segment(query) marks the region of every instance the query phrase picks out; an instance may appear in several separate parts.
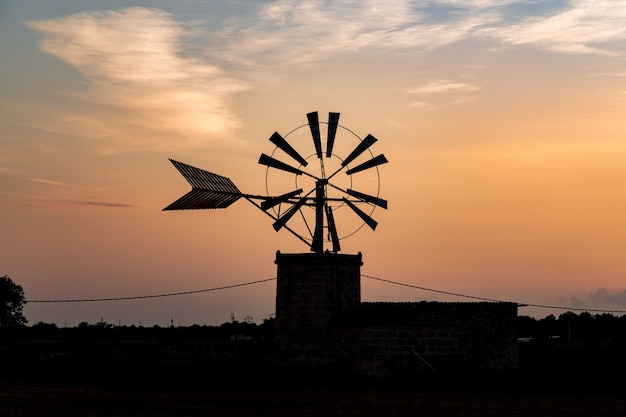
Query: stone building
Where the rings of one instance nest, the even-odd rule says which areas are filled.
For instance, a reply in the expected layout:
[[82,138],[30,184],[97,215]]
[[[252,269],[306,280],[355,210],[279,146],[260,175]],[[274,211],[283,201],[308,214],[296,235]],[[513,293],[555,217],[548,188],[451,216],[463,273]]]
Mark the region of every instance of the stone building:
[[511,369],[517,367],[517,353],[515,327],[517,304],[501,302],[454,302],[362,303],[360,299],[360,270],[363,256],[329,253],[283,254],[277,252],[276,340],[280,348],[285,351],[349,356],[356,359],[366,373],[374,373],[383,368],[417,366],[435,369]]

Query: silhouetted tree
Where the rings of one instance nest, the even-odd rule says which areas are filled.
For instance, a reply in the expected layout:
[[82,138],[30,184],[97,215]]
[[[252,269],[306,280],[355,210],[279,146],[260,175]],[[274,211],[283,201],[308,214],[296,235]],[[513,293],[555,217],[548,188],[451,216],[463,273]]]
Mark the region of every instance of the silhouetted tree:
[[6,275],[0,277],[0,327],[14,327],[26,325],[27,321],[22,314],[22,308],[26,301],[22,287],[20,285],[16,284]]

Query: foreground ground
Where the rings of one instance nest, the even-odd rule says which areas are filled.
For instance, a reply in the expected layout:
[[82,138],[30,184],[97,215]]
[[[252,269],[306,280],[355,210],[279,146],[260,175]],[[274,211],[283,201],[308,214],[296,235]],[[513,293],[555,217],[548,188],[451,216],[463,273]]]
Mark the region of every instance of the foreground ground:
[[331,416],[426,416],[511,416],[571,417],[584,416],[623,417],[626,413],[626,397],[620,383],[611,384],[598,375],[541,375],[497,374],[480,376],[427,374],[404,380],[388,380],[343,378],[322,373],[248,375],[240,370],[232,374],[190,371],[161,374],[153,370],[150,374],[134,375],[124,372],[108,372],[102,380],[94,373],[0,377],[0,416],[64,416],[68,417],[125,416],[141,417],[174,416]]
[[622,332],[607,340],[578,341],[552,337],[519,343],[519,369],[504,371],[451,370],[439,365],[430,371],[415,360],[403,368],[390,367],[384,377],[356,372],[358,361],[324,360],[279,354],[262,343],[264,333],[255,336],[262,342],[234,342],[230,334],[249,334],[240,329],[174,328],[170,329],[116,328],[94,325],[65,330],[36,325],[27,332],[0,334],[0,417],[85,417],[248,416],[331,417],[335,416],[418,417],[476,416],[539,417],[626,417],[626,387],[622,379],[626,372],[626,346]]

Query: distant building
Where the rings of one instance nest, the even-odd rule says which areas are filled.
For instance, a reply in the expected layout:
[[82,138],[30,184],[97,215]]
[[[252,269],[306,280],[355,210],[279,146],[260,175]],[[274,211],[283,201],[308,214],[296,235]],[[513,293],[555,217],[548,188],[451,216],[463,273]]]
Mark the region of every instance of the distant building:
[[439,302],[377,303],[360,303],[360,268],[362,264],[361,254],[353,255],[329,253],[283,254],[277,252],[276,342],[283,351],[344,355],[354,358],[365,373],[383,373],[392,368],[403,369],[414,366],[438,369],[511,369],[517,367],[517,350],[515,324],[518,304],[501,302],[449,303]]

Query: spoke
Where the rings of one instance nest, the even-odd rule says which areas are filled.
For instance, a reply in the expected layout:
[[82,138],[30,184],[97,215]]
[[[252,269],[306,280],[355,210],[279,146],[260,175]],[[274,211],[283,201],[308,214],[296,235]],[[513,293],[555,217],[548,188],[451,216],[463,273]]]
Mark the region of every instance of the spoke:
[[300,198],[298,202],[296,203],[281,216],[279,217],[273,225],[274,229],[277,231],[284,227],[287,222],[292,218],[295,213],[299,211],[302,206],[306,204],[309,195],[315,191],[315,187],[311,190],[307,194]]
[[[301,209],[300,211],[300,215],[303,222],[312,240],[313,237],[313,233],[309,224],[309,222]],[[306,243],[309,244],[309,242]]]
[[288,210],[273,224],[273,228],[278,231],[292,218],[294,214],[298,212],[302,206],[306,202],[306,198],[301,198],[297,203]]
[[[260,205],[256,203],[253,199],[246,196],[244,196],[248,201],[258,208],[264,213],[271,218],[275,220],[279,218],[262,209],[261,209]],[[297,233],[286,225],[282,227],[291,233],[297,238],[303,242],[308,245],[309,243],[306,239],[299,234]]]
[[263,201],[260,205],[263,210],[266,210],[273,207],[294,197],[302,192],[302,189],[298,189],[296,190],[276,197],[270,198],[265,201]]

